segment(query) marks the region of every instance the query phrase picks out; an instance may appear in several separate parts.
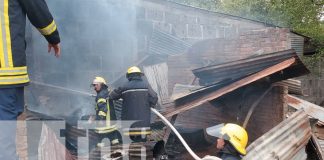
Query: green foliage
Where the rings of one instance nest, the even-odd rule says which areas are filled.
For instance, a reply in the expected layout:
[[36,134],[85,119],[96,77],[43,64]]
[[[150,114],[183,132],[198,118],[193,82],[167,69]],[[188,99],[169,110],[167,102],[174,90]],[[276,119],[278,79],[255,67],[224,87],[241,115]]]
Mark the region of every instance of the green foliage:
[[324,61],[324,57],[320,54],[315,54],[311,56],[303,56],[301,60],[303,61],[303,62],[311,72],[312,74],[313,75],[318,77],[322,76],[321,69],[320,69],[322,64],[320,64]]

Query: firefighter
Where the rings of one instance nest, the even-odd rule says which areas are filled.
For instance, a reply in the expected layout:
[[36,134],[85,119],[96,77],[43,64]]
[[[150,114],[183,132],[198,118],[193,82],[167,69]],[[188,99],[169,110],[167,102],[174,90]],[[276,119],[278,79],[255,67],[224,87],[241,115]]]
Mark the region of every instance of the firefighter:
[[111,145],[115,145],[119,144],[119,143],[116,126],[110,121],[116,121],[116,117],[114,107],[112,102],[108,97],[109,93],[107,84],[104,78],[100,77],[95,77],[92,84],[97,94],[95,101],[96,101],[96,108],[95,106],[96,114],[96,123],[97,121],[96,134],[97,132],[99,138],[98,141],[97,146],[99,147],[103,147],[105,143],[101,143],[104,138],[109,138],[110,140]]
[[117,100],[121,98],[123,101],[122,108],[122,112],[121,119],[129,121],[137,121],[132,124],[130,128],[125,129],[124,135],[129,136],[135,142],[145,142],[147,139],[147,135],[150,135],[151,133],[150,123],[151,117],[150,107],[154,107],[156,104],[158,99],[157,95],[153,90],[147,81],[143,79],[144,75],[138,67],[134,66],[128,69],[126,75],[128,81],[120,87],[114,90],[110,94],[110,98],[113,100]]
[[[45,38],[48,42],[48,49],[49,53],[53,48],[56,57],[60,57],[60,39],[56,24],[44,0],[0,0],[0,29],[1,27],[0,34],[0,121],[1,119],[0,129],[2,132],[0,135],[0,159],[4,159],[8,160],[13,159],[17,159],[15,143],[16,129],[16,124],[12,122],[17,119],[18,115],[23,112],[24,106],[24,87],[28,84],[29,80],[26,63],[26,58],[25,49],[26,49],[25,36],[26,15],[31,23],[32,23]],[[12,124],[8,125],[2,120],[11,120]]]
[[218,157],[219,157],[223,160],[239,160],[243,159],[241,157],[245,155],[246,155],[246,148],[248,140],[248,135],[245,129],[238,125],[237,124],[227,123],[228,124],[223,124],[212,127],[207,128],[207,134],[212,136],[217,137],[216,149],[220,150]]

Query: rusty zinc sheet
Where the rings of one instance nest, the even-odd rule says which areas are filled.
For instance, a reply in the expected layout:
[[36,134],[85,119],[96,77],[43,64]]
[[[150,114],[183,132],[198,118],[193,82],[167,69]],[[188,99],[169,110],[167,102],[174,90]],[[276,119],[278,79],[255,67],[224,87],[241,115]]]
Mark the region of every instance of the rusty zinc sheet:
[[295,108],[296,109],[303,109],[305,112],[307,114],[313,118],[318,119],[320,121],[324,122],[324,108],[309,102],[296,97],[291,95],[288,95],[287,97],[288,105]]
[[200,85],[209,85],[225,81],[240,79],[247,76],[260,71],[264,69],[284,61],[290,58],[294,57],[297,61],[293,65],[288,68],[284,69],[279,75],[276,74],[270,77],[273,79],[277,80],[284,80],[290,78],[301,76],[309,73],[309,71],[301,61],[294,50],[288,50],[272,53],[253,56],[244,59],[240,59],[235,61],[228,62],[221,64],[217,64],[204,67],[193,70],[194,75],[199,78]]
[[164,32],[160,30],[154,29],[150,42],[149,47],[149,53],[159,55],[165,55],[172,56],[185,53],[191,46],[189,43],[177,37],[170,34]]
[[158,96],[159,103],[162,104],[169,101],[168,86],[168,67],[166,63],[165,63],[154,64],[156,65],[145,66],[143,67],[144,73],[153,90],[156,92],[157,92]]
[[172,116],[199,106],[205,103],[206,102],[211,101],[224,95],[244,86],[245,86],[268,76],[273,75],[281,75],[280,71],[288,69],[288,70],[295,65],[296,61],[299,61],[294,57],[292,57],[282,62],[272,66],[253,74],[241,79],[234,81],[227,85],[217,89],[212,88],[212,91],[212,92],[204,94],[199,97],[198,98],[193,95],[197,94],[201,94],[200,92],[211,88],[207,88],[198,92],[192,92],[194,93],[187,95],[189,96],[193,96],[196,98],[195,99],[188,101],[184,104],[178,105],[174,108],[170,108],[169,110],[163,111],[163,115],[166,117],[172,117]]
[[252,143],[247,149],[247,154],[244,158],[244,160],[266,159],[269,160],[290,160],[299,155],[298,157],[303,156],[306,154],[303,150],[306,145],[311,137],[311,129],[309,121],[308,116],[303,110],[299,110],[293,114],[287,119],[282,122],[278,125]]
[[288,87],[288,93],[290,94],[299,95],[303,95],[303,93],[301,85],[301,81],[300,80],[290,79],[286,79],[288,80],[284,80],[276,83],[279,85],[286,86]]
[[324,158],[324,140],[323,140],[316,136],[316,134],[313,134],[312,139],[314,147],[316,147],[316,150],[318,157],[319,160],[323,160]]
[[178,84],[179,83],[175,84],[175,85],[173,89],[172,95],[170,99],[175,101],[176,100],[180,98],[184,97],[188,95],[192,92],[201,88],[202,88],[202,86],[198,86],[190,85]]

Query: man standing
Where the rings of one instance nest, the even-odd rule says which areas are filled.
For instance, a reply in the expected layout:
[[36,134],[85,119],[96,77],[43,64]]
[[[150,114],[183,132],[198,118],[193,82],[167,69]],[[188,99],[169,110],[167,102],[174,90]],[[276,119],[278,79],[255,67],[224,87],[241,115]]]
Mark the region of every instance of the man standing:
[[27,71],[25,50],[26,46],[25,41],[25,34],[26,14],[30,21],[48,41],[48,51],[50,52],[53,47],[54,49],[56,58],[60,56],[60,39],[55,22],[44,0],[0,0],[0,59],[0,128],[1,132],[0,137],[0,159],[4,159],[8,160],[13,159],[17,159],[16,152],[15,138],[16,134],[16,122],[11,120],[16,120],[19,114],[23,112],[24,102],[24,87],[29,83],[29,79]]
[[128,68],[126,76],[129,81],[117,89],[113,90],[110,94],[110,98],[114,100],[123,99],[122,112],[122,120],[136,121],[131,127],[124,132],[124,135],[129,135],[131,139],[135,142],[146,142],[146,136],[151,134],[150,122],[151,118],[151,114],[150,107],[154,107],[156,104],[158,99],[157,95],[146,80],[145,82],[142,78],[143,74],[139,68],[135,66]]
[[96,113],[96,121],[98,126],[96,128],[96,133],[98,133],[98,137],[99,139],[97,145],[99,147],[104,147],[104,143],[101,141],[105,138],[109,138],[111,143],[111,145],[115,145],[119,144],[119,143],[116,126],[111,123],[111,121],[115,121],[116,117],[114,107],[112,101],[108,99],[109,92],[108,91],[108,87],[106,82],[104,78],[100,77],[95,77],[92,84],[97,94],[96,99],[96,109],[95,107]]

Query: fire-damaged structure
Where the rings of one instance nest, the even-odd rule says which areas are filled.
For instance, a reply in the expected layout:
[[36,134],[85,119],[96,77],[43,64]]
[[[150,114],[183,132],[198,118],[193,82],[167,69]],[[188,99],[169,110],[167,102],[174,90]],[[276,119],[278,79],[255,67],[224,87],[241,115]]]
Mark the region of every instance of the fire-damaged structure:
[[[236,123],[241,125],[246,128],[249,134],[249,142],[248,153],[245,159],[253,159],[256,157],[269,157],[266,159],[288,159],[297,158],[304,159],[311,157],[321,159],[322,155],[321,140],[312,129],[318,124],[317,120],[324,121],[324,111],[322,108],[288,94],[288,92],[297,93],[301,93],[293,86],[298,82],[288,79],[310,73],[300,60],[294,50],[286,50],[273,53],[251,56],[247,58],[220,64],[211,65],[193,70],[193,74],[198,78],[198,83],[192,83],[200,85],[183,85],[179,84],[175,85],[171,99],[167,100],[161,98],[160,107],[160,111],[165,116],[170,118],[180,132],[185,138],[191,147],[202,157],[206,155],[212,155],[216,153],[211,137],[207,136],[204,129],[210,126],[222,123]],[[191,159],[178,140],[164,125],[159,124],[159,119],[155,119],[155,128],[152,139],[163,139],[167,142],[166,147],[168,153],[171,159]],[[166,86],[162,87],[164,82],[158,83],[159,78],[167,78],[164,73],[154,71],[165,67],[165,63],[152,66],[143,66],[149,82],[159,91],[159,97],[165,93]],[[140,143],[125,151],[134,158],[143,156],[142,146],[146,147],[146,158],[152,158],[150,150],[153,149],[154,143],[140,144]],[[70,126],[67,130],[70,138],[76,137],[81,134],[79,130]],[[94,150],[91,154],[98,158],[101,156],[99,151]],[[48,137],[48,128],[43,128],[44,136]],[[117,112],[121,110],[120,106],[120,102],[116,102]],[[111,154],[110,150],[103,152],[106,156]],[[67,152],[70,159],[74,159],[70,152]],[[114,149],[122,149],[118,147]]]
[[[113,12],[122,12],[124,8],[119,6],[117,2],[112,4],[111,19],[88,24],[107,27],[106,23],[111,23],[112,27],[97,30],[110,30],[106,33],[96,32],[95,36],[89,32],[80,33],[81,44],[90,44],[89,48],[85,45],[69,50],[66,60],[70,63],[48,62],[45,56],[37,52],[37,40],[29,50],[37,53],[30,58],[33,64],[30,68],[33,74],[32,84],[27,92],[27,109],[32,110],[25,113],[27,120],[64,121],[65,130],[56,135],[50,125],[42,124],[33,127],[23,124],[18,133],[23,142],[34,140],[33,144],[42,144],[37,148],[19,146],[30,153],[19,154],[25,157],[45,159],[49,156],[53,159],[86,159],[87,153],[78,147],[78,138],[87,136],[91,139],[96,138],[92,132],[87,132],[77,127],[78,120],[89,120],[94,99],[88,91],[88,80],[96,74],[108,76],[110,88],[118,87],[125,79],[124,68],[135,65],[139,66],[144,72],[148,81],[159,96],[159,104],[156,108],[170,120],[196,153],[201,157],[208,155],[215,155],[214,139],[206,135],[205,128],[222,123],[236,123],[246,128],[249,134],[248,153],[245,159],[263,159],[255,157],[268,157],[268,159],[311,159],[323,159],[324,147],[324,127],[323,108],[302,100],[303,93],[300,81],[292,79],[310,73],[299,58],[303,54],[304,36],[286,29],[264,23],[229,15],[207,11],[162,0],[139,0],[140,4],[125,9],[136,10],[136,14],[126,12],[120,16],[128,22],[125,28],[118,26],[125,23],[113,19]],[[124,152],[133,159],[142,158],[152,159],[152,149],[157,141],[164,140],[169,159],[192,159],[178,139],[156,116],[152,116],[152,134],[149,143],[137,143]],[[95,148],[89,154],[96,158],[110,158],[111,150],[107,148]],[[63,35],[73,36],[68,31],[78,32],[83,26],[76,28],[67,25],[63,27]],[[121,101],[114,101],[118,121],[122,108]],[[33,135],[35,130],[41,131],[37,134],[26,140],[26,136]],[[33,41],[33,31],[26,37]],[[66,43],[72,46],[75,39]],[[58,22],[66,20],[65,14]],[[123,146],[114,146],[115,151]],[[93,6],[98,2],[88,2]],[[129,20],[129,15],[136,19]],[[63,79],[55,79],[58,75]],[[59,141],[64,136],[65,141]],[[77,151],[85,154],[78,155]],[[136,28],[131,28],[134,23]],[[107,44],[102,44],[108,40]]]
[[[165,108],[164,113],[167,117],[175,117],[179,114],[176,120],[176,125],[180,127],[188,137],[196,137],[187,139],[193,143],[194,148],[199,148],[201,152],[201,156],[211,154],[207,144],[203,150],[202,142],[206,142],[206,137],[203,131],[204,128],[221,123],[236,123],[240,124],[247,129],[250,137],[249,142],[251,143],[283,121],[287,115],[288,109],[286,98],[288,95],[288,89],[279,81],[305,74],[309,72],[301,62],[293,49],[285,51],[257,56],[217,65],[213,65],[193,70],[193,72],[199,79],[200,84],[208,84],[204,87],[177,85],[174,90],[174,106]],[[303,135],[306,140],[306,144],[309,139],[310,129],[309,134]],[[307,117],[304,123],[310,123]],[[176,151],[173,147],[172,151]]]

